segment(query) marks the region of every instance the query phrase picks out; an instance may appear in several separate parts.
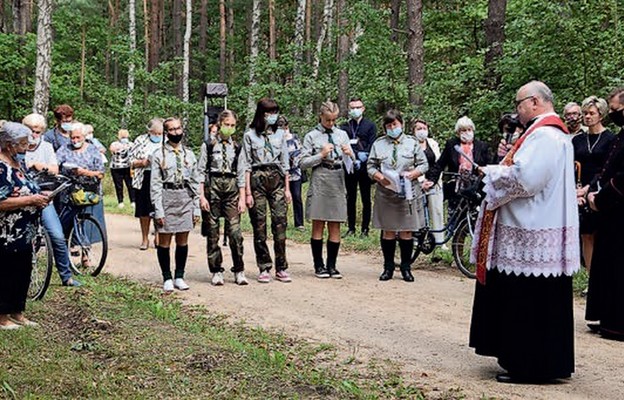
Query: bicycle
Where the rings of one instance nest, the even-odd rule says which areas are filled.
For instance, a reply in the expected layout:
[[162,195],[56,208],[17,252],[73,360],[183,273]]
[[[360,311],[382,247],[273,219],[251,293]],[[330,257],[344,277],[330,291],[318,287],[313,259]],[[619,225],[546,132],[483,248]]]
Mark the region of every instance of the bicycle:
[[[476,266],[469,261],[472,242],[474,235],[474,228],[482,198],[480,189],[481,177],[475,173],[469,172],[465,173],[443,173],[447,176],[451,176],[458,179],[458,190],[459,200],[456,206],[451,210],[446,223],[442,229],[436,230],[430,228],[430,217],[427,205],[429,196],[438,192],[432,191],[426,192],[420,196],[424,201],[425,227],[413,233],[414,241],[414,252],[411,260],[412,264],[421,253],[426,254],[432,253],[436,247],[445,244],[452,239],[452,252],[454,261],[458,269],[467,277],[474,279],[476,275]],[[438,243],[433,233],[444,233],[444,239]]]

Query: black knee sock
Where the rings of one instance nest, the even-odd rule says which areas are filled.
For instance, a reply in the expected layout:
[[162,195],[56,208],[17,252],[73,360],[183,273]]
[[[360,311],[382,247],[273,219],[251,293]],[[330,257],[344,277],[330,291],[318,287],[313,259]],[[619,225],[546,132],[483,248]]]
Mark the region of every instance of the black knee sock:
[[158,260],[161,270],[164,281],[172,279],[170,267],[170,250],[171,249],[159,246],[156,246]]
[[412,257],[414,244],[412,239],[403,240],[405,239],[399,239],[400,257],[401,256],[400,267],[403,271],[405,269],[410,270],[411,258]]
[[335,268],[340,245],[340,242],[333,242],[328,240],[327,243],[327,268],[330,270]]
[[185,268],[187,260],[188,252],[188,245],[181,246],[177,244],[175,251],[175,279],[184,277]]
[[383,255],[384,259],[384,269],[390,270],[394,270],[394,257],[396,246],[396,239],[383,239],[383,237],[380,241]]
[[322,251],[323,251],[323,239],[311,239],[310,242],[312,251],[314,267],[319,268],[324,266]]

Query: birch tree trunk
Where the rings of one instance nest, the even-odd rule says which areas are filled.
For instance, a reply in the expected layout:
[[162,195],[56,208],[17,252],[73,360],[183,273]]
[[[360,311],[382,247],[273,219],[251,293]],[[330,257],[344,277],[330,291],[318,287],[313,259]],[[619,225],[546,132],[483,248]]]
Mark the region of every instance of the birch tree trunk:
[[316,47],[316,51],[314,56],[312,76],[315,80],[318,77],[322,48],[330,28],[332,17],[332,13],[334,4],[333,0],[325,0],[323,14],[323,21],[317,42]]
[[219,82],[225,82],[226,68],[226,57],[227,51],[226,30],[227,26],[226,13],[226,7],[225,0],[220,0],[219,3],[220,25],[220,47],[219,58],[220,62],[219,67]]
[[252,12],[250,36],[250,46],[249,69],[249,92],[247,104],[249,116],[253,115],[255,107],[256,100],[254,97],[253,89],[256,84],[255,71],[257,59],[259,51],[260,20],[261,13],[260,4],[260,0],[253,0],[252,5]]
[[339,68],[338,87],[338,105],[340,109],[340,116],[346,116],[347,112],[348,104],[349,77],[347,68],[344,67],[344,63],[348,57],[349,53],[349,36],[346,30],[348,24],[346,8],[347,4],[347,0],[338,0],[337,6],[338,24],[338,33],[339,37],[338,41],[337,64]]
[[311,28],[312,8],[312,4],[313,0],[306,0],[305,23],[305,35],[304,42],[306,45],[306,63],[311,66],[312,61],[311,52],[309,46],[311,42]]
[[484,60],[484,65],[486,72],[486,83],[488,88],[495,89],[500,83],[501,77],[496,70],[496,62],[503,54],[503,45],[505,38],[505,17],[507,0],[488,0],[488,16],[485,22],[485,36],[487,49]]
[[135,0],[129,0],[128,8],[129,10],[129,50],[130,59],[128,67],[127,84],[127,94],[124,106],[124,110],[122,118],[122,127],[126,127],[126,119],[133,105],[133,95],[135,83],[135,59],[134,59],[136,51],[136,15],[135,6],[136,8]]
[[293,80],[295,83],[299,81],[301,73],[301,65],[303,61],[304,34],[305,22],[307,18],[306,13],[306,6],[308,1],[304,0],[298,0],[297,4],[294,37],[294,59]]
[[189,85],[190,63],[190,43],[192,27],[192,0],[186,0],[186,20],[183,47],[183,71],[182,78],[183,94],[182,98],[183,102],[188,103],[189,101]]
[[424,37],[424,32],[422,22],[422,0],[407,0],[407,29],[408,33],[407,44],[408,68],[408,88],[409,100],[412,105],[416,107],[422,105],[422,97],[420,93],[420,89],[424,82],[424,49],[423,45]]
[[37,30],[37,48],[35,78],[33,108],[33,112],[46,115],[48,108],[50,89],[51,57],[53,41],[52,36],[51,22],[52,18],[52,0],[37,0],[38,11]]
[[268,0],[269,24],[269,59],[273,62],[276,58],[276,35],[275,12],[275,0]]

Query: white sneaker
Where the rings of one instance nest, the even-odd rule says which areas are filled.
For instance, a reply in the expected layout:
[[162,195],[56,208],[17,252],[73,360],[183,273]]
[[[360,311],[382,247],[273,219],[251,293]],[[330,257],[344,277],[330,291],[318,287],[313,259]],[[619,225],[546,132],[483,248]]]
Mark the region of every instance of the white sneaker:
[[133,202],[132,201],[131,206],[134,210],[136,207],[136,206],[135,202]]
[[119,203],[118,206],[119,209],[123,209],[125,207],[124,203]]
[[223,272],[215,272],[217,273],[213,273],[212,281],[212,285],[217,286],[225,285],[224,284],[224,276]]
[[173,292],[174,288],[173,280],[169,279],[165,281],[163,285],[163,291],[167,293]]
[[181,278],[176,278],[174,282],[174,287],[180,290],[187,290],[190,288],[188,284]]
[[248,282],[243,271],[241,271],[235,273],[235,277],[234,279],[236,284],[241,285],[248,285]]

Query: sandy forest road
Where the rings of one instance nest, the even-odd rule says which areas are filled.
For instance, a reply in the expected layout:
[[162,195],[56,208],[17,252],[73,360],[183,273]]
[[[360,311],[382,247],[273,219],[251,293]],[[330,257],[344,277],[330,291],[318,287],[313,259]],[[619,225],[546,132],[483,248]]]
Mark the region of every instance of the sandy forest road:
[[[250,237],[245,240],[245,259],[250,286],[239,287],[232,283],[232,273],[226,272],[226,286],[211,287],[205,259],[205,240],[196,231],[190,238],[189,260],[186,277],[192,290],[176,294],[187,303],[204,305],[210,310],[227,314],[234,320],[244,320],[250,324],[281,330],[289,334],[318,342],[332,343],[346,354],[353,353],[356,358],[365,360],[370,357],[395,360],[401,364],[408,375],[427,389],[461,388],[467,399],[476,399],[482,396],[510,399],[624,399],[624,343],[604,340],[588,332],[583,321],[584,303],[578,300],[575,306],[576,372],[568,382],[548,386],[498,384],[492,379],[499,369],[494,358],[477,357],[467,345],[474,282],[453,271],[416,270],[414,284],[408,284],[398,279],[388,282],[378,282],[380,258],[357,254],[340,254],[339,268],[346,278],[341,280],[317,280],[312,274],[309,246],[288,242],[288,255],[293,283],[258,284],[255,280],[257,274]],[[127,216],[107,215],[109,237],[109,257],[105,271],[156,286],[162,285],[154,248],[139,252],[140,233],[136,219]],[[230,265],[229,249],[224,249],[225,265]]]

